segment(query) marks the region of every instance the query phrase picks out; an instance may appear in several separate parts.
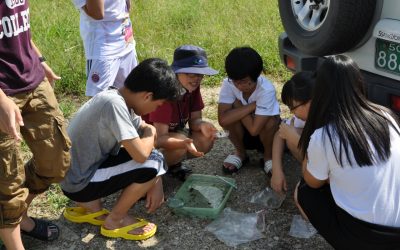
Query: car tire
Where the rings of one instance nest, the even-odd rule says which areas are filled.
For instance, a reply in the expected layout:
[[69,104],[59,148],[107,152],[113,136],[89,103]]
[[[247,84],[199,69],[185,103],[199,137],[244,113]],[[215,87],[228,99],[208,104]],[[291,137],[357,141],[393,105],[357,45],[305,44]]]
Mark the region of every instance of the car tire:
[[289,38],[294,45],[303,52],[310,55],[321,56],[342,53],[356,46],[367,32],[373,18],[376,5],[376,0],[285,0],[279,0],[279,9],[282,22],[285,30]]

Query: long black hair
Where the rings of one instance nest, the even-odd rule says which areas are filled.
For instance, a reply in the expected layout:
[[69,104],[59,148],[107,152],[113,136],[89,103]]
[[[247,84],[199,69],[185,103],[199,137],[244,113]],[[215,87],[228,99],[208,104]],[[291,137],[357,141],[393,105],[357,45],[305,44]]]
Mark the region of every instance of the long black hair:
[[[339,164],[343,167],[343,155],[350,164],[355,164],[361,167],[367,166],[386,161],[391,155],[391,144],[389,130],[389,125],[393,127],[398,134],[400,134],[388,116],[389,115],[393,118],[394,122],[399,125],[397,118],[390,110],[370,102],[366,99],[363,82],[360,70],[354,61],[347,56],[337,55],[326,59],[317,71],[315,88],[307,121],[299,142],[299,147],[303,155],[306,156],[306,152],[309,144],[310,138],[316,129],[323,128],[323,132],[328,136],[336,159]],[[349,151],[350,147],[352,149],[356,163],[352,162],[352,158]],[[339,148],[335,147],[339,144]]]

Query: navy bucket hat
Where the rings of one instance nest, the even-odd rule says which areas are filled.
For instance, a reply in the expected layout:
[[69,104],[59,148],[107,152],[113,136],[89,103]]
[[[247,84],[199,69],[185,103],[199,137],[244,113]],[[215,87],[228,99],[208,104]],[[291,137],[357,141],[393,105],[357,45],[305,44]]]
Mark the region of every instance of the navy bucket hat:
[[206,52],[202,48],[192,45],[184,45],[177,48],[174,52],[173,62],[171,66],[175,73],[189,73],[207,75],[214,75],[218,73],[218,71],[213,69],[208,66],[208,62]]

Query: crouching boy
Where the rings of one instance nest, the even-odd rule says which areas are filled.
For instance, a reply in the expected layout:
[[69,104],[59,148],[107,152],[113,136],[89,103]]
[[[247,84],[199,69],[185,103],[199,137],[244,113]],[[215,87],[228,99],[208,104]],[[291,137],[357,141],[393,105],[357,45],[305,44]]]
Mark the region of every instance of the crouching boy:
[[273,84],[265,77],[261,74],[263,71],[263,61],[261,56],[253,49],[249,47],[239,47],[233,49],[228,55],[225,60],[225,67],[228,77],[224,80],[220,91],[218,109],[218,120],[220,125],[229,131],[229,138],[235,148],[235,152],[227,156],[223,163],[223,172],[228,173],[237,172],[241,167],[247,163],[249,159],[245,151],[255,149],[263,153],[262,165],[265,166],[272,157],[272,144],[275,132],[277,131],[279,123],[279,104],[276,98],[276,93]]
[[[64,216],[72,222],[81,223],[85,222],[101,226],[100,234],[110,237],[118,237],[131,240],[143,240],[154,235],[157,228],[155,224],[128,215],[128,210],[142,197],[146,195],[146,206],[149,212],[155,211],[162,203],[164,199],[161,175],[165,173],[164,156],[154,148],[154,142],[156,137],[155,128],[142,121],[141,116],[153,111],[167,100],[173,100],[176,96],[178,84],[174,73],[164,60],[158,59],[147,59],[142,62],[129,74],[122,88],[109,90],[98,94],[82,106],[71,121],[68,131],[72,141],[71,156],[71,167],[61,185],[64,193],[67,197],[76,202],[77,206],[68,208],[64,211]],[[104,209],[100,199],[123,189],[111,211]]]

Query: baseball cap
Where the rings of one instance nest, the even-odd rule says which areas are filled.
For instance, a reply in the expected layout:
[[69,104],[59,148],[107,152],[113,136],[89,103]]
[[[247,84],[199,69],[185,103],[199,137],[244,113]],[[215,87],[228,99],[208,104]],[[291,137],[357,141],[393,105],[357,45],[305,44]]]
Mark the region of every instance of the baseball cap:
[[208,66],[208,62],[207,57],[205,50],[197,46],[191,45],[184,45],[175,49],[174,54],[173,61],[171,66],[175,73],[188,73],[208,75],[214,75],[218,73],[218,71],[213,69]]

